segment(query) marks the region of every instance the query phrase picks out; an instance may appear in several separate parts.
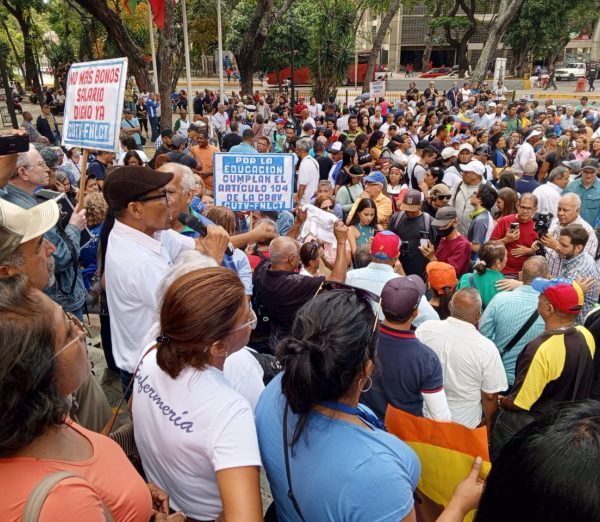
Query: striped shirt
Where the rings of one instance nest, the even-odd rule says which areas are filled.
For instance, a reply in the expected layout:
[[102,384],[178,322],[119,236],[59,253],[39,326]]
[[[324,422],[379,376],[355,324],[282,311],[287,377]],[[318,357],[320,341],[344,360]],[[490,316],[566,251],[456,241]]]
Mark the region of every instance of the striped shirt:
[[578,323],[582,323],[587,315],[598,301],[600,289],[598,281],[600,277],[596,264],[592,256],[585,252],[568,259],[563,260],[560,276],[573,279],[578,278],[592,278],[596,281],[592,287],[585,294],[583,308],[576,320]]
[[[525,285],[510,292],[502,292],[495,295],[486,308],[479,322],[479,332],[492,341],[501,353],[514,336],[527,321],[537,307],[539,295],[531,286]],[[515,380],[515,370],[518,356],[527,344],[545,330],[543,318],[539,317],[514,347],[501,358],[506,371],[509,385],[513,384]]]
[[518,359],[515,384],[509,395],[517,407],[529,411],[542,411],[553,403],[572,400],[581,349],[585,350],[587,359],[579,388],[575,396],[576,401],[587,398],[591,388],[593,376],[593,358],[595,351],[595,343],[592,334],[581,325],[543,333],[527,345]]
[[[594,230],[580,215],[571,223],[583,226],[588,233],[589,237],[584,250],[594,258],[598,247],[598,240]],[[554,250],[547,248],[546,258],[548,262],[549,270],[550,277],[559,277],[561,270],[563,261],[559,254]],[[558,241],[560,236],[560,232],[563,228],[559,223],[557,218],[554,218],[549,229],[548,235]]]

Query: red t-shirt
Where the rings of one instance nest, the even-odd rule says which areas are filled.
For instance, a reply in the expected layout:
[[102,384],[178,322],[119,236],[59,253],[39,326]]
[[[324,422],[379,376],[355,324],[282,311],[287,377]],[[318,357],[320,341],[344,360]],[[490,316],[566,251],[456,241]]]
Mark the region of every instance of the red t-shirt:
[[[511,251],[518,246],[523,246],[530,247],[538,239],[538,235],[534,230],[534,220],[525,223],[519,223],[520,236],[518,240],[507,244],[506,246],[508,253],[507,264],[502,272],[505,274],[518,274],[521,270],[525,261],[527,260],[528,256],[514,257]],[[512,214],[499,219],[490,237],[491,240],[500,240],[506,235],[511,223],[518,222],[517,214]]]
[[469,271],[470,267],[471,247],[470,243],[464,236],[460,235],[450,241],[446,238],[442,238],[436,250],[435,255],[438,261],[444,262],[453,266],[456,272],[458,278]]

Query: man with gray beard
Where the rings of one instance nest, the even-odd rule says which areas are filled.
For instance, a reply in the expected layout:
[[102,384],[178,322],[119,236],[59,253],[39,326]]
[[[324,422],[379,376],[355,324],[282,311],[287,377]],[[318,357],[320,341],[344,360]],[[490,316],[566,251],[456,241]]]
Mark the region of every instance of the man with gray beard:
[[[33,286],[42,291],[54,284],[55,270],[53,253],[57,249],[43,235],[56,226],[60,215],[58,204],[53,200],[48,200],[29,209],[25,209],[0,198],[0,285],[7,283],[14,275],[25,274]],[[105,395],[94,376],[92,373],[72,397],[70,416],[86,428],[98,432],[105,426],[111,416],[111,410]]]

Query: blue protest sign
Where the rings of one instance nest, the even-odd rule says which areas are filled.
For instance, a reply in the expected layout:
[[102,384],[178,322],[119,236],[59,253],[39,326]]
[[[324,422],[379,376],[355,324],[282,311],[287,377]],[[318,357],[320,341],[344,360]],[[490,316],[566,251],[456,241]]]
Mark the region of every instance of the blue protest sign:
[[214,191],[215,205],[227,207],[234,211],[250,211],[257,210],[270,211],[291,210],[293,206],[294,178],[294,154],[250,154],[216,153],[214,157]]

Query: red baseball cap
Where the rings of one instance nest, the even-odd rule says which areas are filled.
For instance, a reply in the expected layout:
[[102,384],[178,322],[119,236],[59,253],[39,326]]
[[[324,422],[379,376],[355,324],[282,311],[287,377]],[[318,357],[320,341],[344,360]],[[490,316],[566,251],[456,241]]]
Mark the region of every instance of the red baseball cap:
[[553,307],[566,314],[578,315],[582,310],[584,302],[584,294],[581,288],[577,282],[567,278],[555,278],[550,280],[542,278],[535,278],[531,285],[533,289],[541,293],[549,300]]
[[371,254],[378,259],[384,260],[397,258],[399,254],[401,240],[397,235],[390,231],[380,231],[375,234],[371,243]]

